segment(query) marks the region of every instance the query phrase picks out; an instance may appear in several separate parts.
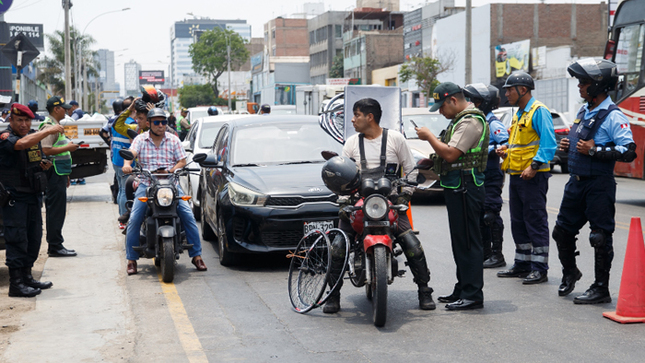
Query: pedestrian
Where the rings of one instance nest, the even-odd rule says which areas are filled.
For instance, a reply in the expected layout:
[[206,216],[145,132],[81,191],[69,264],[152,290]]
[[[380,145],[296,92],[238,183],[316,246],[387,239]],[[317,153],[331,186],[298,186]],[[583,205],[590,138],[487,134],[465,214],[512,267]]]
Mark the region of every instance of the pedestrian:
[[587,103],[581,107],[567,138],[561,140],[560,149],[568,152],[569,180],[566,184],[563,197],[552,237],[556,242],[563,271],[562,281],[558,291],[559,296],[565,296],[572,292],[576,282],[583,276],[576,264],[576,236],[584,225],[589,221],[590,231],[589,240],[594,252],[595,281],[583,294],[572,299],[575,304],[591,304],[612,302],[608,287],[611,264],[614,256],[612,235],[615,229],[615,218],[616,184],[613,172],[616,161],[631,162],[636,158],[636,148],[628,119],[620,109],[616,106],[607,93],[614,89],[618,80],[616,64],[607,60],[597,60],[586,58],[573,63],[567,69],[570,75],[578,79],[579,94]]
[[6,264],[9,268],[10,280],[8,295],[12,297],[32,297],[40,294],[42,289],[48,289],[54,285],[50,282],[43,282],[35,280],[32,275],[32,267],[38,257],[42,238],[42,195],[47,184],[46,170],[50,168],[51,162],[43,157],[40,141],[49,135],[53,135],[64,132],[63,126],[56,125],[37,132],[30,129],[34,115],[28,107],[15,102],[11,107],[11,115],[8,119],[9,126],[0,133],[0,190],[0,195],[6,195],[5,199],[0,198],[4,221],[4,236],[6,244]]
[[[186,154],[178,137],[166,131],[167,123],[165,112],[159,108],[154,108],[148,114],[148,131],[136,137],[133,141],[130,150],[136,159],[137,155],[142,169],[162,173],[172,173],[176,170],[183,168],[186,164]],[[145,196],[147,188],[150,184],[150,180],[142,179],[136,189],[134,201],[127,229],[126,241],[127,275],[137,274],[137,261],[140,255],[132,248],[139,245],[140,230],[147,211],[147,204],[138,199]],[[185,200],[180,200],[177,207],[177,212],[186,235],[187,243],[193,246],[189,248],[189,255],[198,271],[206,271],[207,268],[201,256],[202,251],[198,228],[192,211]],[[123,173],[128,174],[132,173],[132,160],[124,160]],[[185,195],[179,186],[179,197]]]
[[181,130],[182,132],[181,125],[181,121],[188,115],[188,111],[187,109],[182,107],[180,111],[180,116],[177,118],[176,123],[176,130],[179,134],[181,140]]
[[552,117],[547,107],[533,97],[531,92],[534,88],[534,82],[530,75],[521,71],[515,71],[508,77],[503,87],[510,104],[519,108],[513,119],[510,131],[509,144],[498,147],[497,155],[504,158],[502,169],[510,175],[509,192],[509,203],[511,218],[511,229],[516,248],[514,265],[510,269],[498,272],[497,277],[524,277],[523,284],[538,284],[548,281],[547,273],[548,269],[549,237],[548,216],[546,208],[546,202],[550,172],[550,162],[555,154],[556,144]]
[[45,120],[45,117],[38,114],[37,112],[39,108],[38,102],[35,100],[30,100],[27,105],[34,115],[34,121],[41,121],[41,122]]
[[269,115],[271,112],[271,108],[269,104],[265,104],[261,105],[259,114],[262,115]]
[[433,148],[434,171],[440,176],[440,183],[443,188],[448,214],[452,249],[457,271],[457,281],[451,294],[437,297],[439,302],[448,303],[445,307],[449,310],[466,310],[483,308],[483,248],[479,224],[485,196],[484,183],[484,171],[486,167],[488,151],[489,133],[485,115],[466,100],[462,89],[454,83],[446,82],[436,87],[433,93],[434,103],[430,111],[438,111],[451,122],[439,140],[427,127],[416,128],[419,138],[428,141]]
[[[342,182],[343,172],[348,166],[356,172],[348,177],[359,182],[361,178],[370,178],[376,181],[385,176],[386,165],[396,165],[392,169],[401,171],[405,176],[414,170],[414,158],[404,136],[397,131],[385,129],[380,126],[382,110],[377,100],[370,98],[364,98],[354,103],[352,123],[357,133],[349,138],[343,148],[343,158],[332,158],[324,166],[330,168],[331,173],[323,173],[334,177],[324,182],[331,190],[340,195],[347,195],[344,186],[349,183]],[[401,246],[418,288],[419,308],[423,310],[433,310],[437,307],[432,298],[433,289],[428,286],[430,274],[422,245],[411,229],[410,222],[405,212],[399,212],[395,243]],[[343,284],[342,277],[337,273],[341,270],[345,252],[344,239],[339,236],[332,241],[332,266],[328,283],[333,287],[338,280],[338,287],[329,297],[323,309],[323,313],[337,313],[340,309],[340,290]],[[355,233],[351,225],[349,217],[342,208],[359,200],[355,195],[341,200],[339,228],[346,232],[352,240]],[[408,205],[413,192],[412,188],[404,188],[398,194],[396,190],[388,197],[397,205]],[[341,188],[333,187],[343,184]],[[337,172],[331,171],[337,167]],[[360,177],[357,175],[360,168]]]
[[179,121],[180,127],[178,130],[180,129],[179,133],[179,137],[182,142],[186,137],[191,127],[190,121],[188,117],[188,112],[186,109],[182,109],[181,117]]
[[[70,178],[72,162],[71,152],[77,150],[79,146],[70,141],[63,132],[56,132],[42,140],[43,153],[53,160],[53,167],[48,170],[47,189],[45,195],[47,240],[48,244],[48,254],[52,257],[72,257],[77,255],[73,249],[67,249],[63,246],[64,238],[62,234],[66,214],[67,190],[70,184]],[[46,107],[49,115],[44,122],[40,124],[39,130],[45,130],[50,127],[60,125],[60,121],[65,118],[66,112],[72,107],[60,97],[54,96],[48,99]]]
[[9,113],[9,109],[8,108],[4,108],[1,113],[0,119],[0,123],[3,123],[8,122]]
[[496,87],[491,85],[487,86],[481,83],[464,86],[464,93],[478,109],[485,113],[490,132],[488,150],[488,161],[484,172],[485,180],[485,194],[484,205],[480,220],[480,225],[483,245],[484,257],[483,268],[490,268],[507,266],[502,252],[504,224],[500,214],[503,202],[501,197],[505,176],[500,167],[500,160],[495,151],[498,146],[508,144],[508,133],[502,122],[493,114],[492,110],[497,109],[499,102],[499,91]]
[[69,116],[75,121],[83,117],[84,116],[84,112],[83,111],[80,107],[78,102],[74,100],[73,100],[68,103],[72,107],[66,112],[68,112],[68,116]]

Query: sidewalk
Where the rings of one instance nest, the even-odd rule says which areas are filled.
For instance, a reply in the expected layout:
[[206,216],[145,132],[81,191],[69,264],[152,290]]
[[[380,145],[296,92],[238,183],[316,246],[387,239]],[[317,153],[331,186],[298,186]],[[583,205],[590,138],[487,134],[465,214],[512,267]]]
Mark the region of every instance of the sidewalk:
[[[32,299],[7,298],[8,283],[0,283],[0,307],[15,305],[20,307],[22,318],[18,324],[11,327],[4,355],[0,357],[1,362],[74,362],[127,361],[134,349],[134,322],[125,285],[125,267],[123,251],[124,239],[116,223],[118,208],[112,202],[108,185],[103,177],[89,178],[86,185],[71,186],[68,190],[68,206],[66,222],[63,232],[66,247],[77,250],[78,256],[69,258],[47,258],[46,251],[47,245],[44,237],[39,262],[44,260],[42,280],[52,281],[54,286]],[[36,266],[36,272],[42,267]],[[4,339],[7,335],[0,335]]]

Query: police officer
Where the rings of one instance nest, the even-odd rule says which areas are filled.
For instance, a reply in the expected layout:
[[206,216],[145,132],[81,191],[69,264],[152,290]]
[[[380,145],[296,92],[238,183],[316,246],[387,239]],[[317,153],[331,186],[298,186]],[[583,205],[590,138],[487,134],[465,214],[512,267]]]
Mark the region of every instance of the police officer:
[[35,100],[30,100],[27,105],[34,115],[34,120],[39,121],[44,121],[45,119],[45,117],[38,114],[37,113],[37,112],[39,108],[38,102]]
[[636,158],[636,148],[628,120],[606,93],[614,89],[618,79],[616,65],[608,60],[596,60],[588,58],[577,61],[568,67],[569,74],[578,79],[579,95],[588,103],[581,107],[567,138],[562,139],[560,148],[569,153],[568,163],[570,178],[566,186],[552,237],[556,241],[560,261],[563,267],[563,278],[558,290],[559,296],[566,296],[571,292],[582,275],[576,265],[576,236],[584,225],[589,221],[591,232],[589,236],[590,243],[594,250],[595,280],[588,290],[573,300],[574,304],[591,304],[611,302],[608,286],[610,269],[613,257],[613,241],[616,189],[613,173],[615,161],[630,162]]
[[[71,143],[64,133],[58,131],[43,139],[42,146],[44,154],[53,160],[53,167],[48,170],[48,179],[47,190],[45,195],[47,240],[48,244],[48,254],[52,257],[72,257],[77,255],[74,250],[66,249],[63,245],[64,240],[62,232],[66,214],[67,188],[70,184],[69,176],[72,163],[71,152],[78,149],[78,145]],[[46,107],[49,115],[44,122],[40,124],[39,129],[42,130],[59,125],[71,106],[58,96],[54,96],[48,99]]]
[[[331,159],[324,165],[323,170],[323,175],[342,175],[347,163],[356,170],[357,163],[360,169],[360,176],[355,172],[357,178],[351,178],[360,182],[360,178],[368,178],[375,180],[382,178],[385,174],[387,164],[396,164],[396,169],[400,168],[406,175],[414,169],[414,159],[403,135],[395,131],[385,129],[379,126],[382,114],[381,106],[375,99],[365,98],[356,102],[353,106],[353,113],[352,124],[358,133],[348,138],[343,148],[343,158],[337,157]],[[432,298],[433,289],[427,286],[430,279],[430,274],[422,245],[411,229],[410,223],[406,213],[399,213],[398,228],[395,242],[400,245],[405,255],[418,288],[419,307],[423,310],[434,310],[436,306]],[[344,239],[336,238],[332,243],[332,267],[330,273],[330,285],[334,285],[337,280],[343,277],[338,275],[345,257]],[[340,279],[338,289],[330,295],[323,309],[323,313],[337,313],[340,309],[340,287],[343,287]],[[353,200],[341,202],[339,228],[351,236],[354,232],[349,221],[349,217],[343,211],[344,203],[352,205]],[[413,191],[409,188],[405,188],[398,195],[394,194],[390,196],[397,205],[408,205]],[[334,177],[330,178],[322,177],[329,189],[339,194],[344,194],[342,190],[336,187],[340,185]],[[330,173],[324,173],[327,167]],[[337,266],[340,260],[341,266]]]
[[504,145],[497,149],[498,156],[505,158],[501,169],[510,174],[509,193],[509,201],[512,233],[516,247],[515,261],[511,269],[498,272],[497,277],[524,277],[523,284],[536,284],[548,281],[548,267],[549,238],[548,217],[546,209],[546,199],[548,188],[548,180],[551,176],[549,163],[553,158],[556,147],[555,134],[551,115],[546,106],[532,97],[531,92],[534,88],[534,82],[530,75],[519,70],[509,75],[503,87],[507,90],[505,94],[511,105],[520,107],[513,117],[508,146]]
[[487,86],[481,83],[464,86],[464,93],[486,116],[486,120],[490,129],[487,166],[484,172],[485,180],[485,196],[483,212],[480,221],[480,225],[484,250],[484,268],[504,267],[506,263],[502,251],[504,225],[500,215],[502,204],[502,199],[501,195],[504,183],[504,175],[500,167],[500,160],[495,151],[498,146],[508,143],[508,133],[502,122],[493,114],[492,110],[497,109],[499,102],[499,90],[491,85]]
[[38,295],[42,289],[47,289],[54,285],[50,282],[41,282],[34,279],[31,273],[32,266],[38,257],[42,238],[42,217],[41,212],[42,194],[47,184],[45,172],[52,164],[44,158],[39,142],[45,137],[63,131],[63,127],[59,125],[39,132],[30,131],[34,115],[28,107],[15,103],[11,107],[8,128],[0,132],[0,180],[10,195],[5,205],[2,205],[4,218],[6,247],[6,264],[9,269],[10,276],[9,297],[32,297]]
[[434,170],[440,177],[440,183],[443,188],[449,219],[452,249],[457,269],[457,282],[452,293],[438,298],[439,302],[445,302],[447,310],[466,310],[483,308],[483,247],[479,224],[485,196],[484,185],[484,172],[487,162],[489,138],[489,131],[485,115],[466,100],[462,89],[454,83],[446,82],[436,87],[433,93],[434,103],[430,111],[439,110],[444,117],[452,120],[439,139],[426,127],[416,129],[420,139],[429,141],[436,153],[431,156],[434,161]]

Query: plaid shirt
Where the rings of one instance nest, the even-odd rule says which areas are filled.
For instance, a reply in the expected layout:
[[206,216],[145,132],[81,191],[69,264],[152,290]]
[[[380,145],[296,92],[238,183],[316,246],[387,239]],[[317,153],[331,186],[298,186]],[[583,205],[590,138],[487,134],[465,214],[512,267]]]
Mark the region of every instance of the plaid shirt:
[[[161,168],[169,170],[181,160],[187,157],[186,153],[181,144],[180,139],[176,136],[166,132],[158,148],[154,143],[148,130],[136,137],[132,142],[130,149],[135,151],[138,156],[138,160],[142,168],[151,171]],[[141,180],[145,184],[149,184],[147,180]]]

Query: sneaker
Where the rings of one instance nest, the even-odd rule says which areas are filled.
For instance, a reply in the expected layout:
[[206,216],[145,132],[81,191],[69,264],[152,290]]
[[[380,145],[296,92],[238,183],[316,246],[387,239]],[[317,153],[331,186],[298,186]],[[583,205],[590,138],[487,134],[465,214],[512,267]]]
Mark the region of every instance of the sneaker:
[[78,182],[79,185],[86,185],[86,180],[84,179],[79,179]]
[[119,221],[118,226],[119,224],[119,229],[123,230],[124,229],[126,228],[126,224],[120,223]]
[[76,185],[77,183],[77,181],[75,180],[71,180],[70,183],[72,185]]

